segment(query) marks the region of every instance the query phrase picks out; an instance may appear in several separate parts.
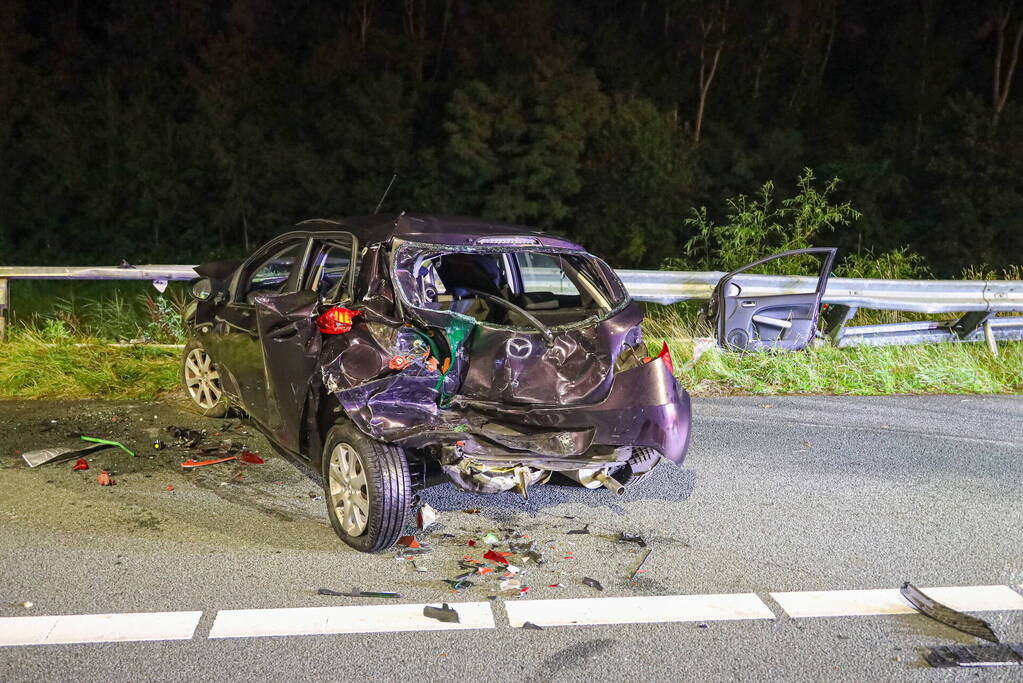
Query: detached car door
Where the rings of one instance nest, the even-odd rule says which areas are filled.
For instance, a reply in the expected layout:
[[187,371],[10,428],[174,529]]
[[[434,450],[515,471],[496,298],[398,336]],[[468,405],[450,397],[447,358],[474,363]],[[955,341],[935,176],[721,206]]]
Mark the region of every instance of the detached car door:
[[329,237],[313,240],[307,253],[306,263],[300,270],[300,286],[296,291],[268,296],[258,296],[255,301],[257,324],[266,372],[266,403],[268,410],[266,424],[279,444],[296,453],[301,453],[301,430],[307,395],[319,369],[320,336],[315,317],[326,305],[348,303],[350,299],[354,237],[340,233]]
[[[714,315],[718,343],[726,349],[755,351],[773,349],[796,350],[804,348],[816,335],[820,306],[837,249],[831,248],[810,248],[784,252],[757,261],[725,275],[719,282],[713,293],[712,311]],[[808,270],[808,262],[818,268],[816,280],[806,286],[807,279],[786,283],[782,277],[775,284],[788,287],[794,291],[781,294],[759,294],[754,283],[741,277],[745,274],[781,275]]]

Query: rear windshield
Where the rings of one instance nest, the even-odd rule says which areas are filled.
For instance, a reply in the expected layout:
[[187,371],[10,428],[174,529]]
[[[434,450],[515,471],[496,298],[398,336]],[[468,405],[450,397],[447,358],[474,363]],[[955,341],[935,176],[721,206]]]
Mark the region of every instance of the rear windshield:
[[433,310],[449,310],[474,317],[477,321],[520,328],[532,327],[526,316],[531,316],[549,327],[572,325],[597,317],[603,317],[619,309],[627,299],[625,289],[610,267],[592,255],[567,251],[493,247],[469,249],[440,248],[436,245],[406,245],[399,248],[395,261],[396,284],[404,299],[413,306]]

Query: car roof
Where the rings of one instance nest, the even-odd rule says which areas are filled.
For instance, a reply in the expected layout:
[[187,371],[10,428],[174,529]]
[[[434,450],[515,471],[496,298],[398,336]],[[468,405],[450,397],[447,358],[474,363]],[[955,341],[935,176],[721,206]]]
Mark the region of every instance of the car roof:
[[546,234],[521,226],[472,217],[450,217],[402,214],[379,214],[333,219],[313,219],[301,222],[294,229],[312,232],[330,232],[345,231],[353,233],[363,246],[385,242],[393,238],[405,241],[464,246],[485,237],[522,237],[535,239],[538,245],[546,247],[584,251],[581,246],[562,238]]

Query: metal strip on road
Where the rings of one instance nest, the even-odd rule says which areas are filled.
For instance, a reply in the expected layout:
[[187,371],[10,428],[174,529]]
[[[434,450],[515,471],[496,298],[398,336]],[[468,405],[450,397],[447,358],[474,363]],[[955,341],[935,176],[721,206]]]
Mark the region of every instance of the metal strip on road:
[[526,621],[541,626],[590,625],[762,619],[774,619],[775,615],[756,594],[723,594],[541,600],[504,602],[511,627],[521,627]]
[[[919,613],[901,596],[899,589],[869,589],[863,590],[812,591],[769,593],[792,618],[874,615]],[[1005,584],[984,586],[944,587],[921,588],[923,592],[933,599],[951,608],[965,612],[980,611],[1023,610],[1023,597]]]
[[422,611],[428,604],[409,604],[242,610],[220,610],[209,634],[210,639],[257,637],[412,631],[494,629],[495,624],[490,603],[484,602],[468,603],[450,603],[449,606],[458,612],[459,623],[443,622],[424,616]]
[[40,616],[0,618],[0,646],[9,646],[171,640],[188,640],[192,638],[202,615],[201,611],[131,613],[113,614]]

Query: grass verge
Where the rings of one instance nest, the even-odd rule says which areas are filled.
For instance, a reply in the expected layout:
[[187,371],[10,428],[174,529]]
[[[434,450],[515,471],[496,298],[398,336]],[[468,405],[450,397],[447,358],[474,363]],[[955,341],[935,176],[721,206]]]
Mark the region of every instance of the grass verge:
[[6,342],[0,344],[0,398],[36,399],[45,398],[86,398],[150,400],[169,390],[175,390],[179,383],[179,351],[140,346],[123,348],[109,346],[104,342],[86,338],[64,337],[55,340],[32,330],[21,329],[14,332]]
[[[664,338],[670,345],[680,383],[694,395],[775,394],[845,394],[849,395],[1023,393],[1023,342],[1000,343],[999,356],[992,356],[983,344],[971,343],[893,347],[819,348],[792,353],[733,354],[712,347],[692,363],[694,341],[678,328],[654,318],[645,332],[653,353]],[[114,348],[94,339],[63,337],[55,341],[43,334],[23,329],[14,333],[8,342],[0,346],[0,398],[92,398],[149,400],[179,389],[179,354],[176,350],[145,347]]]

